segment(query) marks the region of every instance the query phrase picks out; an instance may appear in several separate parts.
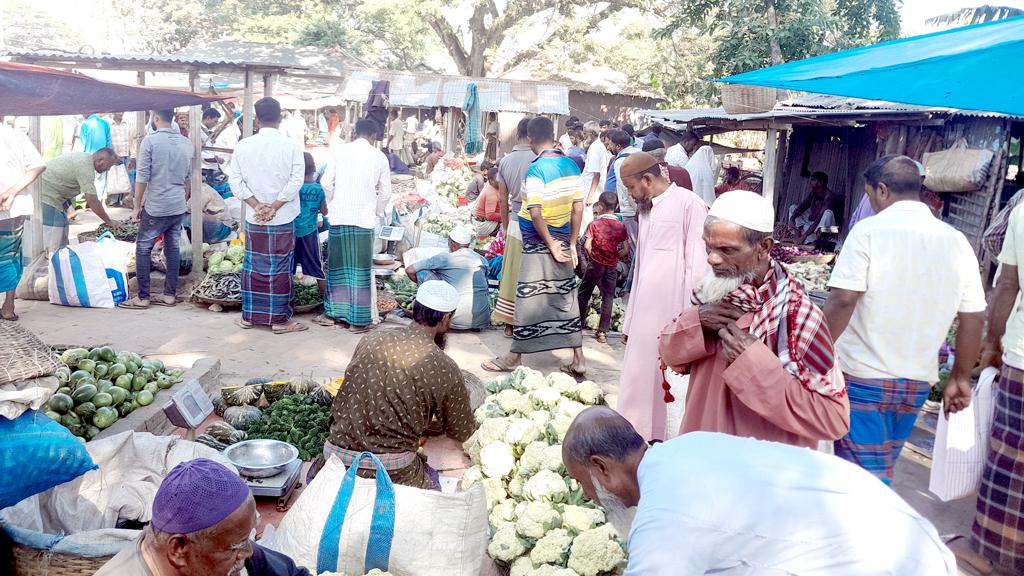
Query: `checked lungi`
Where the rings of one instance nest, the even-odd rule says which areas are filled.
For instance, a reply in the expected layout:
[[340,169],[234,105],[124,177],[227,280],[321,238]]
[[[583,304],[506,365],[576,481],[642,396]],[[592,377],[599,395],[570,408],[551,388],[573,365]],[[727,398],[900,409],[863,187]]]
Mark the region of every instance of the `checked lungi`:
[[43,245],[48,252],[53,252],[69,244],[69,223],[67,218],[66,209],[67,204],[61,208],[57,208],[44,203],[42,209]]
[[512,353],[531,353],[582,346],[582,327],[577,296],[577,279],[571,262],[557,262],[546,245],[542,243],[524,243],[522,258],[519,270],[513,330]]
[[245,222],[245,252],[241,277],[242,319],[255,325],[285,325],[292,319],[292,263],[295,240],[293,223],[278,225],[264,225]]
[[356,326],[370,325],[372,319],[372,308],[374,304],[372,294],[372,267],[374,230],[355,226],[331,226],[328,239],[327,292],[324,304],[326,316]]
[[904,379],[868,379],[847,375],[845,377],[850,406],[850,432],[834,444],[835,455],[854,463],[874,474],[887,484],[891,484],[895,463],[898,459],[904,443],[913,430],[919,411],[929,395],[931,383]]
[[23,269],[22,252],[22,240],[24,228],[25,217],[19,216],[0,220],[0,293],[15,290],[21,278]]
[[1005,362],[996,385],[993,421],[987,458],[980,484],[972,533],[975,549],[1007,574],[1024,574],[1024,371]]
[[519,272],[522,258],[523,241],[518,219],[514,217],[510,219],[505,238],[505,247],[503,256],[498,296],[492,316],[492,321],[511,325],[514,321],[516,294],[518,287]]

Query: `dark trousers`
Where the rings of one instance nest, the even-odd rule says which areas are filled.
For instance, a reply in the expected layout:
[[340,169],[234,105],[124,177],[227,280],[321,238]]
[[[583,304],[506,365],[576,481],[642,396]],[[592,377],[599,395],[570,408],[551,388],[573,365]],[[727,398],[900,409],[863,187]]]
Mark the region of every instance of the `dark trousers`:
[[595,287],[599,289],[602,300],[600,321],[598,330],[606,332],[609,330],[614,301],[617,276],[617,266],[605,266],[591,260],[578,289],[579,307],[582,321],[584,326],[586,325],[586,318],[590,300]]
[[164,295],[175,296],[178,280],[180,259],[179,246],[179,240],[182,229],[181,223],[182,215],[176,215],[160,217],[151,216],[143,209],[140,214],[139,228],[136,246],[136,267],[139,299],[146,300],[150,299],[150,274],[152,266],[151,256],[157,238],[163,235],[163,249],[166,265],[166,273]]

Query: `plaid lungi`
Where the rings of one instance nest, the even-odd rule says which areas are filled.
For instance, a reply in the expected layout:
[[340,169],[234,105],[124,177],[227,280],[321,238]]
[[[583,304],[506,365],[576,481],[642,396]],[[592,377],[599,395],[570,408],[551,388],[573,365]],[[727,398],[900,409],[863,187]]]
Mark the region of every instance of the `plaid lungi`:
[[331,226],[328,239],[327,292],[324,304],[326,316],[356,326],[364,326],[371,323],[373,302],[372,291],[372,267],[374,230],[355,226]]
[[22,240],[25,217],[19,216],[0,220],[0,293],[15,290],[21,278],[23,269],[22,254]]
[[1007,574],[1024,574],[1024,371],[1004,363],[996,388],[993,420],[988,454],[980,484],[972,533],[974,545],[978,551]]
[[283,325],[289,322],[293,314],[291,305],[292,295],[292,279],[291,272],[295,239],[293,223],[272,226],[245,222],[245,252],[241,277],[242,319],[257,325]]
[[[374,454],[383,465],[385,470],[389,471],[402,469],[410,465],[416,460],[417,456],[416,452],[406,451],[407,452]],[[325,443],[323,451],[325,459],[329,459],[332,455],[337,456],[348,469],[356,460],[362,452],[344,449],[335,445],[328,440]],[[362,460],[359,464],[359,469],[375,470],[375,465],[372,460]]]
[[548,247],[541,243],[525,243],[518,275],[511,353],[531,353],[559,349],[582,347],[582,327],[577,296],[577,279],[571,262],[560,263],[553,258]]
[[517,218],[511,218],[506,232],[505,243],[505,249],[503,257],[498,296],[492,316],[492,321],[512,325],[514,320],[516,296],[523,246],[522,237]]
[[52,252],[68,245],[69,225],[66,212],[66,207],[58,208],[42,203],[43,245],[48,252]]
[[891,484],[895,464],[906,440],[912,431],[919,411],[929,395],[932,385],[926,382],[903,379],[868,379],[845,375],[850,405],[850,432],[844,437],[834,443],[835,455],[854,463],[874,474],[887,484]]

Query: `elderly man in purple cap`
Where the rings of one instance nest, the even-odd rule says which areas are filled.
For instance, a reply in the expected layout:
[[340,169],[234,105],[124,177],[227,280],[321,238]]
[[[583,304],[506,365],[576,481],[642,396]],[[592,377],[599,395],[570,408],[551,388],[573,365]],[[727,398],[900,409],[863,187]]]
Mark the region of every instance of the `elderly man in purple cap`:
[[219,463],[206,459],[196,459],[179,464],[167,475],[157,492],[152,509],[152,521],[135,543],[121,551],[97,572],[95,576],[234,576],[245,573],[249,576],[309,576],[309,571],[297,567],[289,558],[255,544],[251,538],[257,524],[255,503],[247,485],[238,475]]

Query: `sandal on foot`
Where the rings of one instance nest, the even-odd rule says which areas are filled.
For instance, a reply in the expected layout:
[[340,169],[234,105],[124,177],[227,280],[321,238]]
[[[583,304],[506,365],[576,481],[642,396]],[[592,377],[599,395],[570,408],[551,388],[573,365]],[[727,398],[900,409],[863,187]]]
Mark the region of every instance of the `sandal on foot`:
[[148,309],[150,306],[150,301],[140,299],[139,297],[134,297],[118,304],[119,308],[140,310],[141,309]]
[[514,337],[513,334],[513,330],[511,325],[506,324],[503,332],[503,336],[506,338],[512,339]]
[[597,331],[595,335],[595,340],[599,343],[606,343],[607,341],[607,336],[606,332],[602,331]]
[[571,376],[579,381],[585,379],[586,375],[586,371],[580,371],[573,368],[571,364],[567,365],[560,366],[560,371]]
[[511,366],[503,362],[501,358],[495,358],[495,359],[482,363],[481,368],[488,372],[504,373],[511,372],[518,366]]
[[[150,304],[159,306],[172,307],[176,306],[177,302],[175,297],[171,296],[167,297],[157,298],[150,301]],[[170,298],[169,301],[164,298]]]
[[246,330],[254,328],[254,325],[250,322],[248,322],[240,318],[237,318],[234,323],[239,327]]
[[276,326],[272,327],[272,332],[275,334],[283,334],[300,332],[308,330],[308,326],[299,322],[293,322],[287,325],[281,326]]
[[369,331],[374,327],[371,325],[364,325],[360,326],[354,325],[350,325],[347,329],[349,333],[355,334],[359,334],[364,333]]
[[313,318],[312,322],[318,325],[326,327],[335,327],[338,323],[335,319],[331,318],[325,314],[320,314]]

